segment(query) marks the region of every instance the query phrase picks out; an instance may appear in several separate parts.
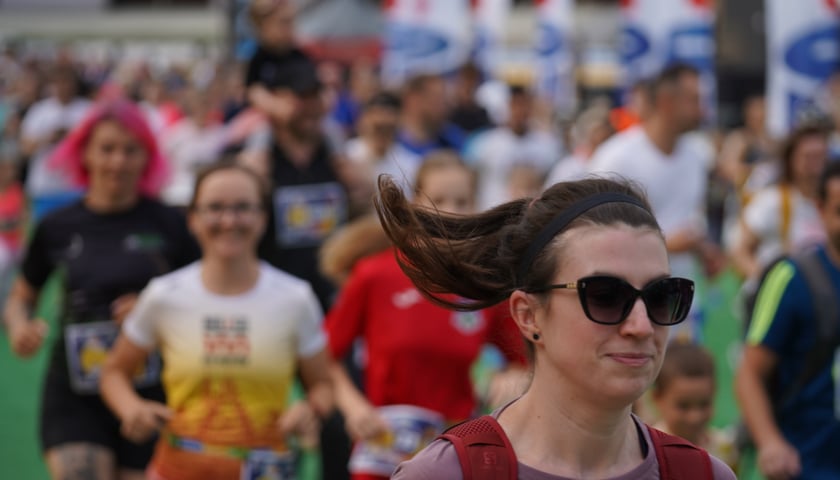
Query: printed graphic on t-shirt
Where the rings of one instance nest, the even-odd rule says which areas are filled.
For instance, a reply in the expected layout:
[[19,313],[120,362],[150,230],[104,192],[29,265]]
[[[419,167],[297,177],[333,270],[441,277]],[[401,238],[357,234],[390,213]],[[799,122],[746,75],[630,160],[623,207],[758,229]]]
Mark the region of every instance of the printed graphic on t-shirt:
[[164,238],[159,233],[133,233],[126,236],[123,241],[123,249],[129,252],[153,252],[160,251],[164,246]]
[[204,319],[204,332],[203,339],[205,364],[211,365],[244,365],[248,363],[251,349],[249,335],[249,324],[247,318],[240,316],[209,316]]
[[452,324],[458,331],[466,335],[474,334],[484,328],[484,318],[482,314],[478,312],[474,312],[453,312],[452,317]]
[[402,309],[406,309],[416,304],[420,303],[423,299],[421,295],[417,289],[413,287],[402,291],[394,293],[392,297],[393,305],[398,308]]
[[347,206],[346,195],[340,184],[333,182],[326,183],[281,187],[276,189],[274,193],[274,203],[276,223],[276,240],[279,245],[285,247],[306,247],[318,245],[341,224],[347,219]]
[[[70,380],[73,390],[81,394],[90,394],[98,392],[100,374],[108,353],[119,333],[119,325],[110,321],[66,325],[65,330],[65,339]],[[135,373],[134,382],[136,386],[141,387],[157,384],[159,378],[161,362],[158,354],[151,354],[144,365]]]
[[296,480],[295,457],[292,452],[278,453],[267,450],[252,450],[243,464],[242,469],[241,480]]
[[386,476],[390,476],[401,462],[408,460],[429,443],[443,430],[445,424],[442,415],[427,409],[409,405],[392,405],[378,408],[377,411],[387,424],[389,429],[385,434],[374,440],[365,442],[359,442],[354,449],[349,464],[349,468],[352,473]]

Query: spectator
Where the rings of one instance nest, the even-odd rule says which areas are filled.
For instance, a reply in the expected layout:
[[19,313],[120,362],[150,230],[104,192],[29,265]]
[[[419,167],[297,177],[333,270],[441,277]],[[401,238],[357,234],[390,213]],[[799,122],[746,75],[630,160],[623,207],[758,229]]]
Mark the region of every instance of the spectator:
[[573,153],[557,163],[548,175],[544,188],[549,188],[553,184],[563,181],[572,181],[584,178],[589,173],[589,162],[595,150],[614,133],[609,117],[609,110],[603,106],[593,106],[580,113],[573,126],[571,134],[573,145]]
[[182,99],[183,110],[187,115],[178,121],[161,136],[161,146],[169,161],[172,172],[171,179],[162,192],[162,200],[169,205],[185,208],[190,201],[197,171],[201,168],[214,162],[224,149],[227,140],[224,126],[217,119],[218,110],[208,90],[193,88],[186,91]]
[[793,130],[782,149],[781,178],[778,184],[766,187],[754,195],[744,207],[732,250],[732,260],[734,265],[747,281],[745,286],[748,294],[754,294],[762,271],[774,260],[784,254],[791,254],[822,243],[825,239],[825,231],[816,205],[820,174],[828,161],[828,143],[826,129],[816,125],[805,125]]
[[402,111],[398,135],[398,141],[408,152],[413,161],[419,165],[422,157],[434,150],[441,149],[451,149],[459,152],[464,144],[464,133],[461,129],[447,121],[449,111],[444,80],[441,76],[421,74],[408,79],[403,87],[402,102]]
[[723,243],[728,248],[733,248],[738,224],[742,214],[742,209],[758,191],[773,184],[779,180],[779,163],[777,153],[777,143],[772,139],[766,129],[766,110],[764,95],[754,95],[748,97],[744,102],[743,110],[744,126],[728,133],[724,139],[716,167],[718,175],[725,183],[731,192],[725,206],[723,232]]
[[249,14],[256,31],[258,46],[248,65],[245,82],[248,101],[265,114],[271,116],[275,122],[288,120],[294,109],[293,93],[289,91],[289,86],[283,82],[295,74],[291,71],[307,66],[315,67],[310,58],[301,50],[296,47],[294,36],[295,5],[293,0],[252,0],[249,5]]
[[458,127],[467,134],[474,134],[494,126],[486,109],[477,103],[476,94],[482,80],[482,74],[480,70],[475,64],[467,63],[459,69],[455,83],[455,101],[449,117],[450,122]]
[[32,198],[33,216],[36,221],[53,209],[67,204],[79,198],[81,192],[70,183],[70,179],[49,166],[46,160],[57,143],[62,140],[68,131],[80,123],[90,106],[90,102],[79,95],[79,81],[76,71],[70,66],[57,67],[52,73],[50,81],[51,95],[33,105],[24,118],[21,127],[21,144],[24,155],[31,157],[26,182],[26,192]]
[[[712,159],[706,156],[685,134],[699,127],[702,117],[698,72],[690,66],[676,65],[664,69],[653,83],[650,111],[641,124],[616,134],[597,149],[590,163],[592,172],[598,174],[614,174],[637,182],[645,188],[658,221],[662,227],[670,257],[670,263],[674,274],[694,278],[701,272],[695,265],[695,255],[710,265],[717,261],[719,256],[712,244],[707,240],[705,206],[708,174]],[[695,321],[695,317],[676,334],[694,339],[699,339],[699,324]]]
[[364,107],[378,92],[380,87],[375,65],[366,59],[360,59],[351,63],[347,88],[341,91],[333,108],[332,116],[343,128],[346,134],[351,136],[358,133],[357,128]]
[[380,93],[373,96],[363,109],[358,126],[359,136],[348,141],[345,150],[347,174],[352,176],[353,198],[358,211],[370,211],[372,207],[371,199],[374,193],[376,180],[380,174],[388,174],[402,183],[414,180],[418,165],[414,162],[405,162],[406,157],[396,140],[396,136],[400,112],[399,99],[387,93]]
[[532,122],[533,105],[534,99],[532,93],[523,87],[513,86],[510,90],[508,119],[506,124],[490,130],[475,138],[468,149],[467,156],[469,162],[479,173],[478,206],[479,210],[485,210],[510,200],[509,185],[511,169],[516,166],[531,170],[539,178],[538,187],[542,185],[548,172],[561,157],[561,146],[551,133],[533,127]]
[[653,399],[662,420],[654,426],[660,430],[683,438],[715,455],[734,469],[738,463],[738,454],[736,450],[733,432],[714,428],[709,425],[714,412],[714,401],[717,384],[714,359],[704,347],[695,344],[675,343],[668,347],[662,368],[653,386]]

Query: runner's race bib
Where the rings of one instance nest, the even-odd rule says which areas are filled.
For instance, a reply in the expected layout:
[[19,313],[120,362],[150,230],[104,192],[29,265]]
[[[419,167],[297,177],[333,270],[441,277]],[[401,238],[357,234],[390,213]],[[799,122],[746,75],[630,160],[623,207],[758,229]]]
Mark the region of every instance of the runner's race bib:
[[[111,321],[67,325],[64,330],[69,374],[72,389],[78,394],[95,394],[99,392],[99,382],[101,371],[108,353],[119,334],[120,326]],[[145,387],[157,384],[159,380],[161,362],[157,353],[151,353],[144,364],[134,375],[134,384],[138,387]]]
[[437,437],[443,431],[445,424],[444,418],[436,412],[423,408],[407,405],[378,407],[377,411],[389,426],[389,431],[375,440],[364,442],[359,442],[354,449],[349,462],[349,468],[352,473],[386,476],[390,476],[401,462],[408,460]]
[[251,450],[243,463],[240,480],[296,480],[296,460],[295,455],[291,452],[279,453],[268,450]]
[[346,195],[340,184],[333,182],[327,183],[278,187],[274,193],[275,222],[276,226],[276,241],[279,246],[295,248],[317,246],[340,225],[347,219],[347,202]]

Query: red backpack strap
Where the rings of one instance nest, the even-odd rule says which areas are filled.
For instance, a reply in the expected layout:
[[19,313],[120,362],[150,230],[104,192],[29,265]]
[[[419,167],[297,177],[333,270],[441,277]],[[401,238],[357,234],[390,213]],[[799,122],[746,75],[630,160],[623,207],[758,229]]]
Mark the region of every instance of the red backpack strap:
[[516,480],[518,475],[516,455],[510,442],[500,425],[494,417],[487,415],[465,422],[452,427],[437,438],[449,441],[453,446],[457,454],[464,480]]
[[660,473],[661,480],[714,480],[711,458],[706,451],[679,437],[667,434],[647,425],[656,454]]

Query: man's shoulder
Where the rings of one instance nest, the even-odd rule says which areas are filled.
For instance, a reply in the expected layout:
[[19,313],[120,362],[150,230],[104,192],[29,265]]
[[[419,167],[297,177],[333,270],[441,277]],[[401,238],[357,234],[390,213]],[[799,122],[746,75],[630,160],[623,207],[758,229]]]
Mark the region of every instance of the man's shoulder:
[[640,156],[639,148],[644,146],[645,138],[645,134],[641,127],[633,127],[615,135],[606,141],[595,150],[591,162],[591,167],[593,171],[613,170],[616,166],[620,166],[631,159],[636,158]]

